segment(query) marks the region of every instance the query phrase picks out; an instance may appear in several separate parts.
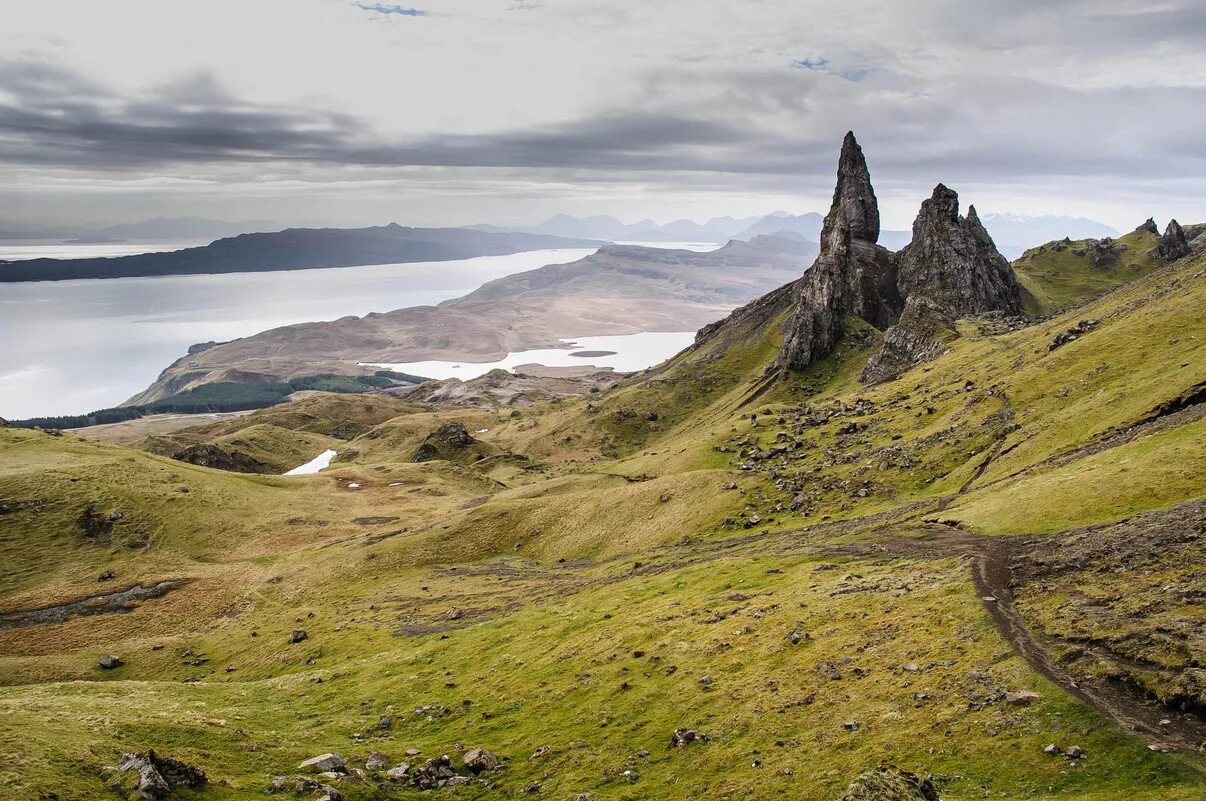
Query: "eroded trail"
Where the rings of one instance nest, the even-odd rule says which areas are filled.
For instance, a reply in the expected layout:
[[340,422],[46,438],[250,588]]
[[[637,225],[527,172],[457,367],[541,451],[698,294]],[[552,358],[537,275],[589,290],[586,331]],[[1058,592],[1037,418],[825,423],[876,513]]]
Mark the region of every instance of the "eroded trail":
[[970,558],[975,587],[999,631],[1016,653],[1038,673],[1113,721],[1116,725],[1141,737],[1151,746],[1167,750],[1202,752],[1206,747],[1206,722],[1191,713],[1178,712],[1148,700],[1130,686],[1121,682],[1108,683],[1079,680],[1058,664],[1034,634],[1016,605],[1013,591],[1014,579],[1011,567],[1015,554],[1035,544],[1032,538],[979,536],[948,527],[933,528],[929,539],[917,539],[884,534],[881,539],[891,550],[903,553],[926,553],[934,555],[961,555]]

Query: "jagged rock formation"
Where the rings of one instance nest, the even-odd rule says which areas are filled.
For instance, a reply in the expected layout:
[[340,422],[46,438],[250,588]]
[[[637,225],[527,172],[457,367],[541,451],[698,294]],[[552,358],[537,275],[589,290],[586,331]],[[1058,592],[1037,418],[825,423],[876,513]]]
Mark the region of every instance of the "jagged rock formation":
[[846,317],[856,317],[886,333],[883,351],[874,358],[861,378],[865,381],[886,381],[908,367],[941,352],[945,341],[956,335],[952,324],[957,318],[993,312],[1011,314],[1021,313],[1021,289],[1009,264],[1000,254],[973,207],[961,218],[957,194],[940,183],[922,206],[914,225],[912,242],[896,255],[877,244],[880,231],[879,212],[865,157],[852,132],[846,135],[842,146],[833,201],[822,227],[820,255],[801,279],[766,295],[700,331],[694,347],[722,350],[772,323],[794,306],[784,326],[781,349],[771,369],[799,370],[829,355],[843,336]]
[[924,201],[913,225],[912,242],[898,254],[898,283],[900,293],[907,298],[919,295],[929,298],[950,316],[962,317],[996,311],[1020,313],[1020,288],[1011,267],[998,251],[988,233],[980,222],[974,206],[970,206],[966,217],[959,216],[959,201],[957,193],[942,184],[937,184],[930,199]]
[[1172,260],[1181,258],[1191,253],[1191,247],[1182,226],[1173,218],[1168,224],[1156,249],[1156,255],[1161,258]]
[[864,155],[853,134],[849,131],[844,140],[838,166],[837,181],[831,208],[823,223],[820,255],[801,283],[795,312],[788,323],[777,364],[786,369],[800,369],[828,355],[843,333],[842,318],[847,315],[857,316],[879,328],[885,328],[896,321],[903,305],[896,287],[894,259],[890,251],[876,244],[879,234],[879,217],[877,203]]
[[935,358],[943,352],[948,341],[958,336],[954,328],[955,319],[936,302],[922,295],[916,295],[909,298],[897,325],[892,326],[885,334],[881,350],[870,358],[859,378],[865,383],[877,383],[892,379],[916,364]]
[[948,340],[956,336],[954,321],[959,318],[994,312],[1021,314],[1021,289],[1010,265],[998,251],[979,219],[974,206],[969,206],[967,217],[960,216],[958,194],[942,184],[937,184],[930,199],[924,201],[914,223],[912,242],[897,254],[897,280],[900,294],[906,298],[905,308],[898,323],[886,331],[882,350],[871,358],[859,378],[867,383],[892,379],[911,366],[940,354]]
[[1135,229],[1134,233],[1144,233],[1144,232],[1159,236],[1160,234],[1158,227],[1153,218],[1148,218],[1147,220]]

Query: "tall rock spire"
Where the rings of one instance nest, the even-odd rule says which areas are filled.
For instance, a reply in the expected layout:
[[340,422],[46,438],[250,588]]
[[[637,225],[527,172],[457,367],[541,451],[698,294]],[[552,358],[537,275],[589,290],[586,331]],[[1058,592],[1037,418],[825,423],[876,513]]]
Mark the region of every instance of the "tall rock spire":
[[849,315],[858,316],[877,326],[886,327],[896,321],[901,303],[895,289],[895,272],[891,253],[876,244],[879,233],[879,212],[866,161],[853,133],[849,132],[844,139],[838,164],[836,185],[832,204],[822,226],[820,255],[802,280],[795,312],[787,323],[777,365],[789,369],[800,369],[828,355],[842,335],[842,317]]
[[877,201],[870,179],[870,175],[863,152],[852,131],[845,134],[839,159],[836,184],[832,204],[822,230],[822,241],[839,217],[845,219],[849,230],[850,238],[876,244],[880,231],[880,221]]
[[913,227],[913,241],[897,255],[876,244],[880,231],[879,212],[866,161],[853,133],[847,133],[842,145],[833,200],[823,224],[818,258],[802,277],[737,310],[728,317],[700,330],[694,347],[709,347],[718,352],[763,331],[786,313],[780,350],[770,370],[799,370],[830,355],[844,334],[844,320],[856,317],[885,333],[882,349],[873,356],[862,376],[864,381],[887,381],[913,365],[942,353],[948,340],[958,335],[953,322],[959,318],[990,312],[1021,313],[1021,289],[1008,262],[1001,256],[972,206],[961,218],[957,193],[940,184],[923,204]]

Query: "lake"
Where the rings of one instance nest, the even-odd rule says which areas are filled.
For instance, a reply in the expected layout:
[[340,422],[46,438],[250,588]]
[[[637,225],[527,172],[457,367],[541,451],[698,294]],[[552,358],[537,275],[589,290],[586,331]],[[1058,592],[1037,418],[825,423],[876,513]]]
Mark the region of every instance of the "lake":
[[[590,254],[591,249],[558,249],[452,261],[274,272],[10,283],[0,284],[0,416],[9,419],[83,413],[120,404],[149,385],[163,368],[183,355],[191,344],[211,340],[224,341],[283,325],[434,304],[469,293],[487,281],[550,264],[571,262]],[[63,245],[76,257],[103,255],[110,246]],[[7,258],[19,258],[9,246]]]
[[570,347],[563,349],[536,349],[509,353],[503,360],[483,363],[444,361],[428,361],[388,364],[371,364],[371,366],[439,379],[456,378],[467,380],[484,375],[493,369],[513,370],[520,365],[538,364],[546,366],[607,367],[623,372],[639,370],[664,361],[694,342],[695,331],[681,332],[645,332],[627,335],[592,336],[560,339]]
[[[0,416],[9,419],[84,413],[120,404],[151,384],[161,370],[185,353],[190,344],[248,336],[277,326],[433,304],[464,295],[490,280],[551,264],[572,262],[594,251],[587,249],[558,249],[453,261],[273,272],[11,283],[0,284]],[[583,359],[555,349],[509,355],[505,362],[611,366],[618,370],[640,369],[663,360],[687,345],[694,332],[641,334],[612,346],[588,344],[613,340],[609,337],[587,337],[576,340],[587,350],[619,350],[619,356]],[[179,248],[181,243],[84,243],[0,241],[0,259],[109,256]],[[476,367],[444,368],[409,371],[434,377],[468,376]],[[654,247],[713,250],[716,243],[631,243]],[[483,373],[503,362],[484,366]]]

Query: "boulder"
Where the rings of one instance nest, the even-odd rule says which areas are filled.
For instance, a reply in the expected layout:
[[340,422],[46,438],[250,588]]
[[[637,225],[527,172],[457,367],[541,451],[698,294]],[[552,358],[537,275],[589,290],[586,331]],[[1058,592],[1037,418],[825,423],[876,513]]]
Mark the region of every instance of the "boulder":
[[1191,246],[1181,225],[1174,218],[1168,224],[1156,249],[1156,255],[1161,258],[1171,260],[1182,258],[1191,252]]
[[384,770],[390,766],[390,760],[388,756],[381,752],[375,752],[367,758],[365,765],[366,770],[372,772]]
[[672,734],[670,742],[670,747],[675,748],[683,748],[694,742],[707,740],[706,736],[699,733],[694,730],[686,728],[680,728],[675,730]]
[[124,661],[118,656],[110,654],[104,654],[98,660],[98,667],[105,670],[115,669],[124,665]]
[[482,748],[475,748],[466,752],[463,757],[465,767],[473,773],[478,774],[484,771],[498,769],[500,762],[492,753]]
[[302,762],[297,766],[299,771],[315,773],[330,772],[346,774],[348,770],[345,758],[337,753],[326,753],[311,758]]
[[195,788],[203,786],[207,781],[206,774],[200,769],[178,760],[157,755],[152,749],[139,753],[125,753],[117,766],[113,770],[120,774],[131,772],[137,773],[133,792],[141,799],[160,799],[165,797],[178,787]]
[[296,629],[291,632],[290,643],[294,644],[299,643],[307,639],[308,635],[306,630]]

